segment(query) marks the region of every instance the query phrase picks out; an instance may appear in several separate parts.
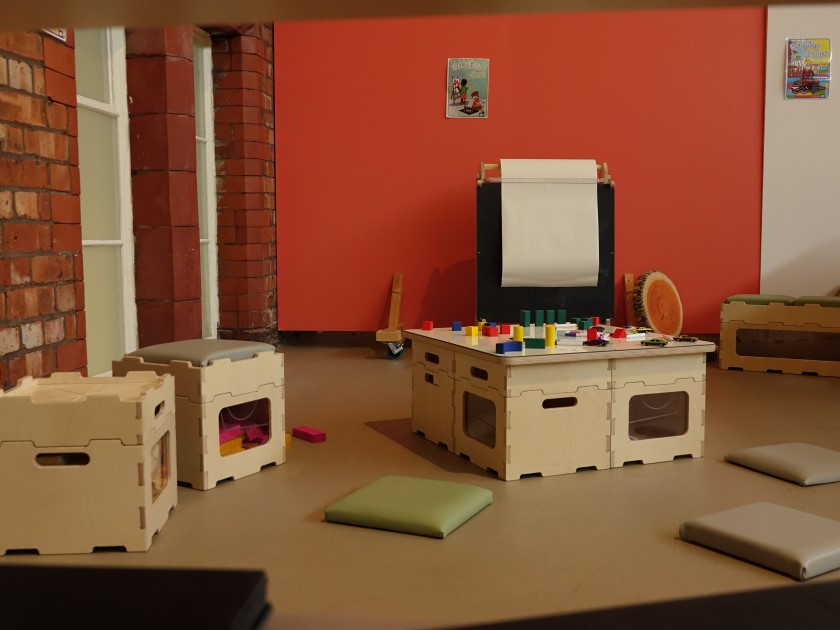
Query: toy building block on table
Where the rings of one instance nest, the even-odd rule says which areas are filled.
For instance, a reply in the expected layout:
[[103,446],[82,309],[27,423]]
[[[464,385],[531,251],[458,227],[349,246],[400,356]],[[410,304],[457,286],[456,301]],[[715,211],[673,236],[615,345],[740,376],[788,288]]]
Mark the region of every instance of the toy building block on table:
[[830,296],[798,297],[781,295],[739,294],[727,298],[721,306],[720,367],[724,369],[741,369],[751,371],[778,371],[791,374],[809,373],[824,376],[840,377],[840,297]]
[[0,486],[4,517],[0,519],[0,554],[12,550],[36,550],[41,553],[90,553],[96,548],[121,547],[128,551],[147,551],[155,534],[162,529],[177,501],[176,465],[175,460],[176,436],[174,380],[171,376],[137,373],[122,377],[102,377],[86,378],[77,373],[55,373],[48,378],[23,377],[16,387],[0,394],[0,475],[5,481]]
[[219,481],[230,478],[236,479],[259,472],[263,466],[283,463],[285,459],[285,431],[284,362],[282,353],[277,353],[272,345],[245,341],[208,339],[198,339],[149,346],[113,362],[113,374],[122,374],[143,370],[174,375],[178,448],[178,480],[200,490],[212,489]]

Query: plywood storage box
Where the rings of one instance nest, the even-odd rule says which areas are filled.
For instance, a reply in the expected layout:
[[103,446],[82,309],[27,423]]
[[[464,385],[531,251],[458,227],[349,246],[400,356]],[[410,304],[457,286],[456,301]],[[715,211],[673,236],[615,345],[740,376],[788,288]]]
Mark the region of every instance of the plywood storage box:
[[175,379],[176,418],[178,438],[178,481],[201,490],[213,489],[218,482],[227,479],[237,479],[259,472],[264,466],[285,463],[285,428],[284,357],[269,344],[231,340],[200,339],[168,343],[146,347],[113,362],[113,374],[125,374],[135,371],[153,371],[158,374],[172,374]]
[[16,387],[0,394],[0,475],[5,481],[0,486],[0,500],[4,515],[0,520],[0,554],[16,549],[46,553],[88,553],[97,548],[123,548],[128,551],[146,551],[177,503],[174,378],[152,374],[86,378],[77,373],[55,373],[48,378],[23,377]]

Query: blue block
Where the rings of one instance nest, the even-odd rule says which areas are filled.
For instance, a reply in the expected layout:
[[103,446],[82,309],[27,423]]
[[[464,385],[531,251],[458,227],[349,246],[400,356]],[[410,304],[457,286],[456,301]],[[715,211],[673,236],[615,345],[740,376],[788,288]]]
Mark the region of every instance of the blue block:
[[501,354],[508,352],[517,352],[522,351],[522,342],[516,341],[509,341],[505,342],[501,342],[496,344],[496,353]]
[[452,323],[452,331],[462,331],[462,322],[458,321],[456,321]]

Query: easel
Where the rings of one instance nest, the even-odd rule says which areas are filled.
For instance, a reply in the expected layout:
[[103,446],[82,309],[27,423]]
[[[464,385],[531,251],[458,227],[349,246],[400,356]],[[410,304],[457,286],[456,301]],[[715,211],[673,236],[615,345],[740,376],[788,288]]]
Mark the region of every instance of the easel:
[[391,293],[389,317],[388,328],[378,330],[376,333],[376,341],[385,343],[387,348],[389,358],[394,359],[400,358],[403,352],[404,336],[404,325],[399,322],[402,292],[402,273],[395,273],[393,277]]

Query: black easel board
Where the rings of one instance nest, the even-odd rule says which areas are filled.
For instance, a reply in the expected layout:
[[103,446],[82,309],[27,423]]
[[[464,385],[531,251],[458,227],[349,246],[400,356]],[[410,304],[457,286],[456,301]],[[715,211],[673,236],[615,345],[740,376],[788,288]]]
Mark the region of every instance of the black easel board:
[[599,272],[597,285],[592,287],[501,287],[502,264],[501,183],[486,182],[477,187],[476,267],[476,319],[502,323],[518,323],[520,310],[565,309],[567,318],[597,316],[603,319],[614,317],[614,214],[615,190],[608,184],[597,184],[599,231]]

